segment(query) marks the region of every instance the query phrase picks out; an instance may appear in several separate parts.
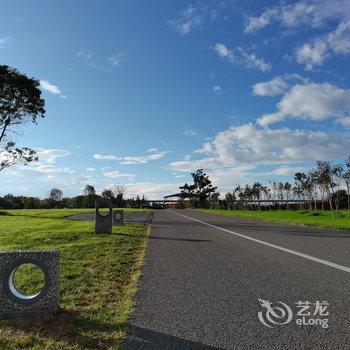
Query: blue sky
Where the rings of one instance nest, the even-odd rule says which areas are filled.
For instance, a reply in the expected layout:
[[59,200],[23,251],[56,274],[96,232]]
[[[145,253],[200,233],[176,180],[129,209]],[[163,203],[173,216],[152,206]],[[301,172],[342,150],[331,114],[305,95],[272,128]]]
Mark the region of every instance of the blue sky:
[[176,191],[179,185],[190,180],[190,171],[204,167],[222,193],[236,185],[256,181],[268,182],[272,178],[283,181],[291,180],[293,172],[310,168],[316,159],[344,159],[350,152],[350,82],[349,71],[350,37],[350,3],[346,0],[262,1],[227,1],[223,0],[171,1],[20,1],[0,1],[0,62],[40,79],[47,110],[46,117],[36,125],[26,125],[14,139],[20,145],[35,148],[39,155],[39,162],[26,167],[16,166],[0,173],[0,195],[10,193],[45,197],[52,186],[61,188],[66,196],[79,194],[87,183],[95,185],[99,191],[114,184],[126,184],[129,197],[139,193],[153,199]]

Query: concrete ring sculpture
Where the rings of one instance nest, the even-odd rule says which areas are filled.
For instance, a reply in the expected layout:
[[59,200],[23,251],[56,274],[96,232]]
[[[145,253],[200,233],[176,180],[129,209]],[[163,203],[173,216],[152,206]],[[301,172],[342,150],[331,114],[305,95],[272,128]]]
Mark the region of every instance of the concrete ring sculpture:
[[102,214],[100,213],[100,209],[98,206],[96,209],[97,214],[102,217],[109,217],[107,216],[111,215],[113,209],[110,207],[108,208],[109,210],[108,214]]
[[[58,250],[50,251],[28,251],[0,252],[0,315],[7,316],[21,316],[26,315],[49,314],[56,313],[59,309],[58,299],[59,295],[60,254]],[[44,282],[41,290],[31,295],[27,295],[19,290],[16,286],[14,279],[16,271],[24,264],[31,264],[38,268],[42,271],[44,278]]]
[[[4,290],[8,297],[15,302],[24,304],[33,303],[41,299],[46,293],[48,289],[50,281],[49,272],[46,266],[40,262],[36,260],[30,259],[22,259],[17,261],[5,271],[4,276]],[[31,295],[27,295],[20,292],[16,287],[14,280],[14,276],[18,268],[25,264],[32,264],[41,269],[44,275],[45,280],[44,285],[41,291],[35,294]]]
[[122,216],[121,212],[116,212],[114,213],[114,217],[116,220],[120,220],[122,217]]

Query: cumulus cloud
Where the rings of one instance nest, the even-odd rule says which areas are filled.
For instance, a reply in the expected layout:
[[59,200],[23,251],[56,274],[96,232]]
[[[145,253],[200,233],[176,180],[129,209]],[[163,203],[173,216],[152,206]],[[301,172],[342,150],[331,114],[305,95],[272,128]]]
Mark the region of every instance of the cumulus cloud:
[[227,130],[218,133],[212,141],[203,144],[200,154],[204,154],[204,158],[191,161],[179,161],[170,163],[169,167],[173,171],[188,171],[200,168],[211,169],[216,169],[233,167],[247,165],[272,164],[280,164],[313,161],[316,159],[332,159],[345,156],[350,146],[350,140],[349,135],[330,134],[322,132],[318,132],[297,130],[292,130],[288,128],[274,129],[260,128],[252,124],[245,124],[240,126],[232,127]]
[[93,158],[97,160],[115,160],[120,159],[117,156],[113,155],[104,155],[96,153],[96,154],[93,155]]
[[350,53],[350,20],[348,20],[339,24],[335,30],[327,34],[322,37],[316,39],[309,43],[305,43],[296,49],[296,58],[298,63],[305,65],[307,70],[311,70],[316,66],[322,65],[327,58],[331,56],[332,53],[341,54],[345,55]]
[[294,3],[274,7],[266,10],[259,16],[249,18],[245,27],[245,32],[250,33],[255,32],[275,21],[285,28],[292,28],[296,31],[302,27],[312,27],[310,28],[325,27],[328,23],[331,25],[337,25],[329,33],[315,38],[310,42],[304,43],[296,49],[295,56],[298,63],[304,64],[307,70],[311,70],[315,67],[323,64],[325,60],[333,54],[350,54],[350,2],[347,0],[302,0]]
[[66,98],[66,96],[62,94],[61,90],[57,87],[59,86],[54,85],[49,82],[45,80],[40,80],[40,87],[44,90],[52,94],[60,96],[63,98]]
[[253,68],[258,69],[264,72],[265,71],[271,70],[272,67],[270,63],[266,62],[264,59],[256,57],[255,53],[252,53],[246,50],[241,47],[237,47],[233,49],[230,49],[225,45],[221,43],[216,43],[213,48],[216,53],[222,58],[228,60],[229,62],[244,66],[248,68]]
[[253,93],[254,95],[263,96],[274,96],[282,94],[288,89],[289,85],[283,78],[283,77],[278,76],[269,81],[265,82],[257,83],[253,86]]
[[336,118],[340,118],[344,117],[350,113],[350,90],[343,89],[328,83],[319,84],[313,83],[301,84],[303,85],[298,84],[291,88],[283,97],[277,105],[277,111],[273,113],[265,115],[258,119],[258,125],[265,126],[277,122],[290,117],[308,119],[319,121],[327,119],[332,117]]

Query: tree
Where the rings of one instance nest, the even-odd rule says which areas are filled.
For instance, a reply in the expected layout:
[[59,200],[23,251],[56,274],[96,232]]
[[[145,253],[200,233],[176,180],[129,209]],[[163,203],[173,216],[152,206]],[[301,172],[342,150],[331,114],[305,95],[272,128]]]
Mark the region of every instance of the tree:
[[107,189],[103,190],[103,191],[101,195],[104,199],[111,201],[113,203],[115,199],[113,191],[110,189]]
[[0,65],[0,171],[13,165],[18,163],[27,164],[38,159],[35,151],[26,147],[18,149],[13,141],[9,141],[8,137],[9,133],[14,133],[18,130],[19,126],[23,125],[29,122],[36,124],[38,118],[44,117],[45,113],[44,107],[45,103],[41,96],[41,92],[39,88],[40,83],[37,79],[28,77],[15,69],[5,65]]
[[84,196],[82,202],[82,206],[86,208],[93,208],[95,205],[95,201],[97,197],[95,188],[94,187],[94,186],[87,184],[84,189],[83,194]]
[[53,188],[49,193],[49,199],[55,202],[59,202],[61,201],[63,196],[63,192],[61,190],[57,188]]
[[114,194],[116,205],[119,208],[124,207],[124,196],[125,194],[127,189],[126,186],[122,185],[117,185],[113,186],[112,190]]
[[330,161],[322,161],[318,160],[317,162],[316,160],[317,169],[316,169],[318,176],[318,182],[323,188],[325,192],[326,192],[333,218],[334,218],[333,198],[335,197],[335,191],[334,189],[336,184],[334,179],[336,171],[335,171],[334,167]]
[[236,195],[234,191],[226,193],[225,198],[225,200],[227,208],[228,209],[232,210],[235,206],[236,199]]
[[181,185],[180,189],[183,197],[193,199],[195,206],[202,207],[206,206],[211,195],[216,192],[217,187],[213,187],[208,175],[202,169],[198,169],[195,173],[191,173],[193,180],[193,184],[189,186],[186,182],[182,187]]
[[343,179],[346,185],[347,195],[347,207],[349,214],[350,212],[350,155],[345,161],[345,168],[343,174]]
[[261,201],[263,193],[264,187],[260,182],[257,182],[253,184],[252,188],[252,192],[253,196],[258,202],[258,209],[260,212],[261,208]]
[[85,187],[83,192],[85,196],[94,196],[96,195],[96,191],[94,187],[94,186],[87,184]]

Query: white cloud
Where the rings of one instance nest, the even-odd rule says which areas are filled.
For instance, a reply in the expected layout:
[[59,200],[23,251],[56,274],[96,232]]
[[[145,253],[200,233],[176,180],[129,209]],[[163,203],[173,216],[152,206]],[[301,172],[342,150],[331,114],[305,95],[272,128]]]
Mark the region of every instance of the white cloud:
[[86,169],[87,172],[92,172],[96,171],[96,168],[89,167],[87,168]]
[[189,136],[196,136],[198,135],[198,131],[197,130],[186,127],[185,132],[184,130],[184,135]]
[[222,88],[219,86],[217,85],[213,87],[213,92],[214,92],[218,94],[220,94],[222,92]]
[[69,156],[71,154],[70,152],[66,150],[54,149],[43,149],[39,148],[38,150],[37,148],[37,154],[39,158],[39,161],[42,162],[50,164],[55,164],[57,159],[57,158]]
[[[310,81],[306,78],[304,78],[298,74],[293,73],[291,74],[285,74],[282,76],[277,76],[270,80],[265,82],[261,82],[257,83],[252,86],[253,94],[257,96],[275,96],[280,95],[286,92],[291,86],[292,82],[299,81],[304,83],[308,83]],[[231,119],[235,119],[233,116]]]
[[40,80],[40,85],[42,89],[52,94],[60,96],[63,98],[66,98],[66,96],[62,94],[61,90],[57,87],[59,86],[54,85],[49,82],[45,80]]
[[218,133],[212,141],[203,144],[201,153],[206,156],[201,159],[190,161],[179,161],[170,163],[169,167],[173,171],[191,171],[199,168],[210,169],[216,169],[227,168],[246,165],[271,164],[280,164],[313,161],[316,159],[335,159],[346,155],[350,146],[350,140],[349,135],[329,134],[322,132],[292,130],[287,128],[277,129],[261,129],[252,124],[244,124]]
[[187,172],[196,170],[202,168],[208,169],[212,169],[218,167],[222,165],[220,161],[214,158],[203,158],[205,159],[195,160],[190,160],[192,161],[186,160],[176,161],[169,164],[169,166],[172,171],[178,171]]
[[333,53],[347,55],[345,54],[350,54],[350,20],[340,23],[335,30],[323,36],[316,39],[310,43],[305,43],[296,49],[296,58],[298,63],[305,65],[307,70],[311,70],[316,66],[322,65],[327,58]]
[[121,67],[126,60],[127,60],[124,54],[122,53],[119,54],[106,57],[107,62],[113,66],[117,67]]
[[279,11],[276,9],[269,9],[264,12],[258,17],[250,17],[245,27],[244,33],[249,33],[254,32],[266,26],[278,15]]
[[350,117],[343,117],[345,118],[340,118],[336,121],[346,127],[350,127]]
[[135,177],[135,174],[129,173],[121,173],[118,171],[111,171],[103,174],[105,177],[112,178],[131,178]]
[[344,54],[349,54],[350,52],[350,20],[346,21],[341,22],[333,32],[329,33],[327,37],[328,43],[332,50],[337,53]]
[[279,95],[283,93],[288,89],[289,85],[283,78],[283,77],[278,76],[269,81],[265,82],[257,83],[253,86],[253,93],[254,95],[263,96],[274,96]]
[[305,64],[307,70],[311,70],[315,66],[323,64],[324,60],[328,57],[328,47],[326,43],[321,40],[318,40],[310,44],[306,42],[296,50],[296,56],[297,62],[301,64]]
[[222,58],[226,59],[230,62],[245,66],[248,68],[255,68],[260,70],[264,72],[269,70],[272,68],[271,64],[267,62],[263,59],[258,57],[253,53],[249,52],[241,47],[237,47],[233,49],[228,49],[225,44],[220,43],[216,43],[213,48],[216,53]]
[[203,20],[203,15],[200,7],[194,7],[190,5],[185,9],[182,11],[179,17],[173,20],[169,21],[169,25],[176,31],[182,34],[188,34],[196,28],[197,28],[202,24]]
[[350,4],[348,0],[335,0],[331,1],[327,0],[302,0],[289,4],[278,6],[265,10],[261,15],[256,17],[252,16],[248,20],[245,27],[245,32],[250,33],[255,32],[261,29],[275,21],[279,22],[284,28],[299,28],[304,26],[314,28],[323,26],[328,21],[332,21],[336,20],[341,21],[346,20],[350,18]]
[[289,117],[309,119],[319,121],[327,119],[332,117],[337,118],[342,118],[350,113],[350,90],[346,90],[327,83],[319,84],[309,83],[302,85],[298,84],[293,87],[284,95],[282,99],[277,105],[277,111],[271,114],[265,115],[258,119],[259,125],[264,126],[277,122]]
[[327,58],[333,53],[340,54],[350,54],[350,2],[347,0],[302,0],[294,3],[275,7],[264,11],[259,17],[250,17],[245,28],[245,33],[254,32],[277,20],[283,27],[297,30],[303,27],[312,27],[310,28],[325,27],[328,23],[331,25],[336,25],[335,29],[324,35],[315,38],[310,42],[300,45],[296,50],[296,59],[298,63],[305,65],[307,70],[311,70],[316,66],[322,65]]
[[194,31],[199,29],[203,27],[206,23],[212,23],[220,19],[224,15],[226,11],[229,7],[229,4],[224,1],[221,2],[209,0],[202,0],[194,2],[180,12],[178,17],[168,22],[168,25],[174,30],[179,33],[183,35],[187,35]]
[[269,172],[262,173],[261,175],[266,175],[285,176],[289,176],[293,175],[298,172],[305,172],[310,169],[306,167],[293,167],[285,165],[280,167],[279,167]]
[[163,183],[143,182],[138,183],[126,183],[128,197],[135,197],[138,195],[142,197],[144,195],[148,199],[163,199],[164,196],[179,192],[179,186],[183,186],[183,183]]
[[9,41],[9,37],[2,37],[4,38],[0,38],[0,49],[2,49],[6,48],[7,45]]
[[233,60],[233,54],[231,50],[226,47],[227,46],[221,43],[217,43],[214,45],[214,49],[221,58],[226,58],[231,61]]
[[169,152],[165,151],[160,151],[154,148],[155,149],[152,149],[148,150],[147,155],[143,156],[128,156],[122,157],[122,161],[120,161],[120,164],[145,164],[151,161],[163,159],[162,158]]
[[169,151],[163,151],[159,150],[156,148],[152,148],[147,150],[147,155],[141,156],[130,156],[118,157],[114,155],[109,155],[95,154],[94,153],[93,158],[99,160],[119,160],[119,164],[129,165],[134,164],[145,164],[151,161],[158,160],[162,159],[168,152]]
[[93,155],[93,158],[99,160],[114,160],[121,159],[119,158],[114,155],[104,155],[96,153],[96,154]]

